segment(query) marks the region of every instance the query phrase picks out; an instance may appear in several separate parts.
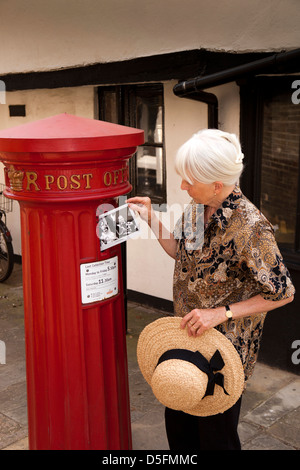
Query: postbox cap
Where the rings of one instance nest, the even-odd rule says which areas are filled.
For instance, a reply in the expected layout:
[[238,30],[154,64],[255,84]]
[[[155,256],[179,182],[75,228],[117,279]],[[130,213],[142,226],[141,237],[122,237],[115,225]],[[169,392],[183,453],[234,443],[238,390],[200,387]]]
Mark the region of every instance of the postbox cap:
[[142,130],[103,121],[81,117],[63,113],[47,118],[0,131],[0,151],[7,152],[75,152],[105,150],[127,148],[135,147],[144,143],[144,133]]

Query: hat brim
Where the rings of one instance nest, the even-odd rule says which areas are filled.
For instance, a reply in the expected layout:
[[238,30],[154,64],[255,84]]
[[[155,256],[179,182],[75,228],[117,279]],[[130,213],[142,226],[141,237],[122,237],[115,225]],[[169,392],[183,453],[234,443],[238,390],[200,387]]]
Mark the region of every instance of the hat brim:
[[[186,413],[198,416],[208,416],[222,413],[234,405],[242,394],[244,387],[244,373],[242,364],[238,353],[232,343],[221,333],[213,328],[209,330],[197,337],[189,336],[186,329],[181,329],[180,324],[182,319],[178,317],[165,317],[157,320],[146,326],[139,336],[137,347],[137,358],[140,369],[147,383],[151,386],[151,380],[159,359],[164,352],[171,349],[187,349],[191,351],[198,351],[209,361],[218,348],[225,364],[221,371],[224,376],[224,386],[228,394],[225,394],[223,388],[217,385],[215,387],[214,394],[206,396],[200,400],[198,404],[192,409],[186,409],[180,406],[180,410]],[[156,396],[156,398],[164,404],[163,397]],[[168,390],[164,390],[164,394],[168,394]]]

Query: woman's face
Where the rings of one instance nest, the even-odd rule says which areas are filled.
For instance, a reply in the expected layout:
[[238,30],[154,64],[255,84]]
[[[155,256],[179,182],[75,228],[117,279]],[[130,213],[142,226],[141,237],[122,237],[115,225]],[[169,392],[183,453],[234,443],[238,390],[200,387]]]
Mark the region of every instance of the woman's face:
[[196,203],[207,205],[210,205],[213,201],[215,197],[215,183],[207,184],[202,183],[198,181],[193,180],[193,184],[188,183],[186,180],[182,180],[181,187],[182,190],[186,190],[190,197],[193,198]]

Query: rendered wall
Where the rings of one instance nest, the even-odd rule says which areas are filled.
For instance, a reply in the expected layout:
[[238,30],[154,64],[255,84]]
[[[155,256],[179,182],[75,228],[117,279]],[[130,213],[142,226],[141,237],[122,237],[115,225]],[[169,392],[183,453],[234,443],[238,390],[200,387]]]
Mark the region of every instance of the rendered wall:
[[12,0],[1,2],[1,26],[0,30],[1,52],[0,74],[58,69],[79,65],[110,62],[170,52],[198,49],[244,52],[253,51],[278,51],[299,47],[300,35],[299,31],[300,15],[299,2],[295,0],[210,0],[189,0],[185,2],[178,0],[62,0],[43,1],[39,0]]

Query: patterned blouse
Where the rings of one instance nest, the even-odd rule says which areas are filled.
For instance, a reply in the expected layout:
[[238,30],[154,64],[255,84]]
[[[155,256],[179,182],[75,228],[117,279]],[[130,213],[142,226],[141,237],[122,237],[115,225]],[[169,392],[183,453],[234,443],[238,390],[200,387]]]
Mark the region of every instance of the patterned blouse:
[[[259,294],[265,299],[275,301],[292,296],[295,290],[275,240],[273,227],[263,215],[242,193],[238,185],[212,216],[204,230],[203,219],[205,206],[191,202],[176,225],[173,236],[178,239],[174,276],[174,307],[176,316],[183,316],[195,308],[211,308],[233,304],[242,301]],[[257,359],[266,311],[259,314],[224,322],[215,328],[220,331],[233,343],[242,360],[246,381],[251,376]]]

